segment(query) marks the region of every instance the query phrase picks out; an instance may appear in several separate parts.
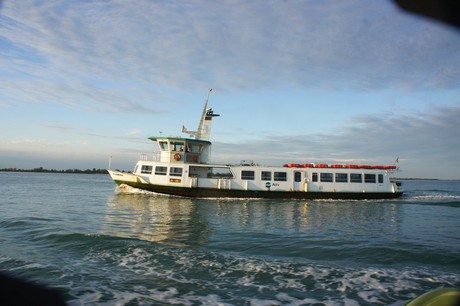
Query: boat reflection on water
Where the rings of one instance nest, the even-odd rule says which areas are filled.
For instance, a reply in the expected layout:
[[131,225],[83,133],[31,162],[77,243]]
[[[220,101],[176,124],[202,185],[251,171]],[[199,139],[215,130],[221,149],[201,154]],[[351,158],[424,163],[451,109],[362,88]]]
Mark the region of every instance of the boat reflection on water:
[[370,234],[373,244],[385,244],[394,239],[399,240],[402,234],[400,205],[393,202],[375,201],[315,201],[248,199],[192,199],[160,195],[126,186],[108,199],[108,210],[103,231],[110,235],[155,242],[171,246],[184,247],[204,246],[213,247],[227,245],[232,249],[247,248],[251,242],[259,246],[268,238],[281,244],[287,242],[296,249],[296,255],[306,251],[306,246],[319,247],[332,241],[340,240],[361,246],[367,245]]
[[200,207],[198,211],[205,215],[208,223],[212,225],[212,233],[218,230],[232,232],[247,232],[246,236],[252,233],[274,233],[282,236],[293,234],[297,237],[320,239],[320,240],[337,239],[343,235],[347,240],[364,236],[374,232],[376,237],[384,233],[388,235],[380,238],[385,240],[389,237],[398,237],[403,234],[401,226],[401,214],[400,205],[386,201],[330,201],[268,200],[258,199],[260,200],[245,200],[233,201],[217,200],[212,203],[201,200],[193,201]]
[[107,204],[108,209],[105,222],[103,226],[103,232],[120,237],[137,239],[165,244],[167,245],[183,247],[202,245],[207,243],[209,233],[209,229],[205,219],[197,211],[197,207],[188,199],[148,194],[141,192],[135,189],[119,189],[119,192],[109,197]]

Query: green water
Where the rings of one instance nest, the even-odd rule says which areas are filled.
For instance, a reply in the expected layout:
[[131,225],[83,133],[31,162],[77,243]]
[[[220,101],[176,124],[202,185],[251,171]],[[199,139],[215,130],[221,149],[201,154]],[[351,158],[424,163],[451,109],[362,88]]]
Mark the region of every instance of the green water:
[[187,199],[159,196],[134,190],[120,194],[107,175],[16,173],[0,173],[0,269],[16,276],[40,282],[57,288],[70,305],[168,305],[172,304],[189,305],[213,304],[228,305],[386,305],[407,300],[431,289],[442,287],[460,287],[460,181],[405,181],[406,194],[402,199],[381,201],[326,201],[224,200]]

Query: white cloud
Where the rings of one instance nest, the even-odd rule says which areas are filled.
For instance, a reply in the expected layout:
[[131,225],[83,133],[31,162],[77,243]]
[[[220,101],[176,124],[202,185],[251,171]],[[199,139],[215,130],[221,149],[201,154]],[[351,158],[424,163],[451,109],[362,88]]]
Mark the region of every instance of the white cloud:
[[138,129],[133,129],[129,131],[128,130],[127,135],[138,135],[142,133],[143,133],[143,131]]
[[[123,1],[97,2],[56,0],[37,3],[24,0],[6,2],[2,11],[0,37],[7,48],[3,48],[0,66],[12,83],[2,78],[0,87],[7,90],[11,99],[47,100],[92,109],[104,108],[125,111],[159,111],[155,104],[145,107],[140,101],[162,102],[164,88],[172,88],[185,91],[212,85],[224,91],[290,86],[306,88],[310,87],[341,88],[351,86],[364,90],[389,86],[411,90],[418,88],[447,88],[460,85],[460,71],[456,68],[460,62],[460,53],[451,51],[460,49],[460,37],[457,33],[437,24],[402,13],[391,2],[343,1],[339,4],[310,1],[191,1],[181,2]],[[128,93],[123,90],[131,84],[136,84]]]
[[72,148],[77,148],[86,147],[89,145],[84,141],[53,141],[48,139],[38,138],[24,138],[20,139],[16,139],[8,141],[4,141],[0,142],[3,148],[0,151],[11,152],[30,152],[31,147],[35,153],[37,151],[50,153],[58,151],[58,152],[62,152],[61,148],[66,148],[67,153],[68,152],[72,151]]
[[[209,1],[199,0],[177,1],[125,1],[6,0],[0,9],[0,106],[12,113],[16,110],[39,110],[33,106],[45,104],[57,114],[84,111],[78,114],[99,113],[144,113],[159,116],[175,110],[179,104],[185,112],[189,109],[178,101],[191,92],[202,92],[211,86],[224,96],[238,96],[238,92],[253,93],[306,91],[310,90],[354,92],[373,91],[392,91],[393,97],[399,97],[405,92],[456,92],[460,85],[460,36],[457,30],[399,11],[391,1],[344,0],[339,3],[303,0],[277,1]],[[268,155],[281,164],[288,159],[367,160],[387,161],[399,156],[407,161],[418,159],[423,164],[432,159],[447,160],[458,164],[458,143],[451,141],[458,138],[458,107],[434,107],[424,113],[385,113],[355,117],[350,124],[333,134],[294,135],[263,140],[254,136],[255,142],[245,144],[250,151],[217,142],[215,157],[225,160],[239,156],[263,161]],[[105,134],[92,121],[86,131],[60,126],[62,121],[46,123],[54,130],[91,139],[116,138]],[[123,118],[135,125],[126,126],[126,130],[136,127],[150,128],[151,120],[136,121],[127,116],[107,125],[121,125]],[[458,105],[458,94],[451,99],[439,98],[442,104]],[[129,136],[141,131],[131,130],[126,137],[119,137],[131,144],[139,140]],[[156,120],[155,124],[163,124],[166,120]],[[24,122],[17,130],[27,128]],[[325,101],[312,101],[319,105]],[[339,98],[342,103],[352,103]]]

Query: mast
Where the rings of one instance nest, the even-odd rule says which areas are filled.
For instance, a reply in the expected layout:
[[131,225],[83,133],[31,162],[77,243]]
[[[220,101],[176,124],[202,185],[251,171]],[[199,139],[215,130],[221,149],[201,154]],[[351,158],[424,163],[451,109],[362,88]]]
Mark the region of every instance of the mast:
[[207,96],[203,110],[203,111],[197,131],[188,131],[185,127],[184,125],[182,128],[182,132],[185,133],[189,134],[191,137],[195,137],[195,139],[205,140],[210,141],[211,136],[212,118],[214,117],[221,116],[218,114],[214,114],[212,108],[208,108],[208,102],[210,94],[212,90],[211,88],[210,88]]

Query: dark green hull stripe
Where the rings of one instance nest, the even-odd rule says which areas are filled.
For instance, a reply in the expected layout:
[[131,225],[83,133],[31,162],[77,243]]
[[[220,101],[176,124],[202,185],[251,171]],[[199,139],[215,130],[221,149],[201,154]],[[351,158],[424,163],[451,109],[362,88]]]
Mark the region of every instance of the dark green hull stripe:
[[393,193],[387,192],[370,192],[366,193],[362,192],[313,192],[291,191],[261,191],[239,190],[214,189],[208,188],[192,188],[167,186],[119,181],[114,181],[118,184],[125,184],[140,189],[165,194],[185,197],[198,198],[256,198],[279,199],[354,199],[358,200],[369,199],[389,199],[401,197],[404,193],[400,192]]

